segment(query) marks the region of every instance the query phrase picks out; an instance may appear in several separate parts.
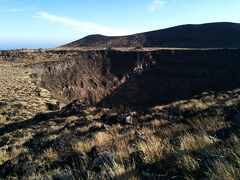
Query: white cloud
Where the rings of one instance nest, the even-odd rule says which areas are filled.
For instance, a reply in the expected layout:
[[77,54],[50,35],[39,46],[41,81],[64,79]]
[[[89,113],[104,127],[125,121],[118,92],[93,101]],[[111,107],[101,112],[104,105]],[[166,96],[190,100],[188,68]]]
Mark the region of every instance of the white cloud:
[[123,29],[119,29],[109,28],[104,26],[89,22],[83,22],[79,21],[69,18],[58,16],[44,12],[37,12],[38,17],[54,22],[57,22],[67,26],[73,27],[81,32],[91,34],[99,34],[116,36],[117,35],[126,35],[130,34],[135,33],[135,32]]
[[29,7],[19,8],[15,8],[8,10],[11,12],[20,12],[24,11],[35,10],[36,8],[32,6],[27,6]]
[[150,12],[154,12],[156,9],[163,8],[166,3],[166,1],[158,0],[154,0],[153,2],[148,5],[148,9]]

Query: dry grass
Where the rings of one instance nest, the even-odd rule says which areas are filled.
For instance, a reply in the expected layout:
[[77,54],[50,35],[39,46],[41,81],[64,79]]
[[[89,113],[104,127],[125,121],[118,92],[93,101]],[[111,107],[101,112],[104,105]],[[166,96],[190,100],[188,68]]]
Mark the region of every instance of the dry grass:
[[91,140],[81,141],[75,142],[77,143],[72,144],[72,147],[75,151],[80,152],[89,152],[93,146],[105,146],[109,145],[112,141],[113,137],[113,135],[106,132],[99,132],[94,135],[94,136]]
[[163,144],[161,140],[156,138],[157,137],[152,136],[150,137],[149,137],[144,141],[142,141],[137,145],[137,149],[144,152],[145,156],[145,160],[146,162],[150,162],[159,160],[162,156],[163,152]]
[[216,104],[216,100],[215,102],[214,98],[210,99],[209,98],[208,102],[204,102],[200,99],[201,100],[193,99],[191,100],[186,103],[182,104],[179,105],[179,109],[182,111],[191,110],[195,111],[199,110],[203,110],[208,108]]
[[2,149],[0,152],[0,165],[4,163],[6,161],[10,159],[11,159],[11,157],[7,152],[7,151]]
[[214,144],[215,142],[214,140],[205,135],[199,135],[187,134],[185,135],[180,137],[180,150],[195,150],[202,149],[206,147]]
[[179,166],[187,171],[189,171],[189,172],[198,170],[200,168],[200,164],[199,163],[195,158],[190,155],[181,155],[183,156],[179,156],[177,161],[178,165]]
[[80,118],[76,116],[69,116],[68,118],[67,116],[66,123],[69,123],[78,119]]
[[42,155],[44,159],[48,162],[50,162],[50,163],[58,160],[59,159],[58,152],[54,150],[51,148],[44,150],[43,154]]
[[0,165],[1,165],[5,162],[7,161],[15,158],[20,154],[28,151],[28,149],[22,147],[20,148],[13,147],[12,151],[10,152],[5,149],[2,148],[0,152]]
[[214,180],[236,180],[240,179],[240,169],[238,169],[232,165],[228,163],[218,162],[216,162],[215,165],[214,170],[212,170],[206,174],[209,176],[209,179]]

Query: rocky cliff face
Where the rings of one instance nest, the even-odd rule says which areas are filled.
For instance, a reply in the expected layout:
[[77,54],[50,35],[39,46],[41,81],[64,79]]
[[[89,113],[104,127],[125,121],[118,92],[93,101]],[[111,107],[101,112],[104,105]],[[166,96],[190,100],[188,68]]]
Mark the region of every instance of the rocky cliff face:
[[[33,63],[27,66],[34,68],[41,78],[41,86],[51,91],[54,97],[61,102],[67,103],[75,99],[79,99],[90,104],[98,104],[104,106],[116,106],[120,105],[133,106],[150,106],[168,103],[183,99],[187,99],[191,97],[207,91],[213,91],[217,92],[231,90],[240,86],[240,70],[240,49],[210,50],[173,50],[142,51],[117,51],[111,50],[89,51],[68,51],[64,52],[57,51],[45,52],[44,57],[39,54],[45,61]],[[57,53],[60,57],[57,61],[51,61],[46,58],[46,54],[51,55],[55,57]],[[58,54],[66,54],[63,56]]]
[[203,92],[210,91],[215,91],[215,92],[231,90],[240,86],[239,74],[240,60],[239,50],[211,50],[203,51],[199,50],[187,51],[175,51],[167,50],[165,51],[155,51],[147,53],[139,54],[135,61],[135,65],[134,70],[127,81],[112,92],[109,96],[105,97],[102,101],[103,104],[109,104],[116,105],[120,104],[134,106],[150,106],[168,103],[183,99],[188,99]]
[[42,77],[42,81],[41,85],[45,88],[51,90],[55,97],[59,100],[65,102],[69,102],[75,99],[79,99],[82,101],[92,104],[98,103],[105,97],[112,93],[115,89],[125,82],[128,74],[132,72],[135,66],[137,57],[137,53],[133,53],[127,54],[125,52],[113,51],[93,51],[83,52],[79,51],[77,56],[71,60],[48,63],[42,63],[32,66]]

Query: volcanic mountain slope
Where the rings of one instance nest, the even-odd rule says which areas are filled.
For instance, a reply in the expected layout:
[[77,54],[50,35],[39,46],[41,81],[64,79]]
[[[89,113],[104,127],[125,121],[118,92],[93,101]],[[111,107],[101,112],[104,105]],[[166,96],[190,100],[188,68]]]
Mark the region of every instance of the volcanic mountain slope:
[[194,48],[240,48],[240,24],[223,22],[221,23],[212,23],[197,25],[184,25],[153,31],[142,33],[126,36],[117,36],[115,37],[99,35],[91,35],[81,39],[62,46],[63,47],[126,47],[171,47]]

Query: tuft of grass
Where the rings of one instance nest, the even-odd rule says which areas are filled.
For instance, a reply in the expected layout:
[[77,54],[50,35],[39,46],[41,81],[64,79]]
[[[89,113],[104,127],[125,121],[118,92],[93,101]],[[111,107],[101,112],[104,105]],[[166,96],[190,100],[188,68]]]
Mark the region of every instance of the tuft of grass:
[[161,139],[157,138],[154,136],[150,136],[145,139],[147,140],[142,141],[137,145],[137,149],[143,152],[144,152],[145,156],[145,161],[148,162],[156,161],[162,158],[163,152],[163,144]]
[[46,161],[51,163],[52,162],[59,160],[58,152],[54,150],[51,148],[44,150],[42,154],[43,157]]
[[73,150],[79,152],[88,152],[90,151],[92,147],[97,146],[101,147],[102,146],[106,146],[106,145],[111,143],[113,138],[113,135],[108,133],[109,132],[97,132],[91,140],[81,141],[79,141],[73,144],[72,145]]
[[215,143],[214,139],[213,139],[206,135],[196,135],[187,133],[187,134],[184,135],[180,137],[180,150],[185,151],[183,150],[188,150],[190,151],[202,149],[207,146],[212,145]]
[[1,165],[5,162],[7,161],[15,158],[20,154],[28,151],[28,149],[24,148],[19,148],[13,147],[12,151],[10,152],[6,151],[8,150],[2,148],[0,151],[0,165]]
[[185,171],[190,172],[198,170],[200,167],[198,160],[190,155],[186,154],[188,155],[183,155],[178,157],[177,159],[177,163],[179,167],[183,168]]
[[240,169],[235,167],[229,163],[218,162],[218,160],[215,164],[214,169],[206,173],[209,178],[209,179],[214,180],[236,180],[240,179]]

